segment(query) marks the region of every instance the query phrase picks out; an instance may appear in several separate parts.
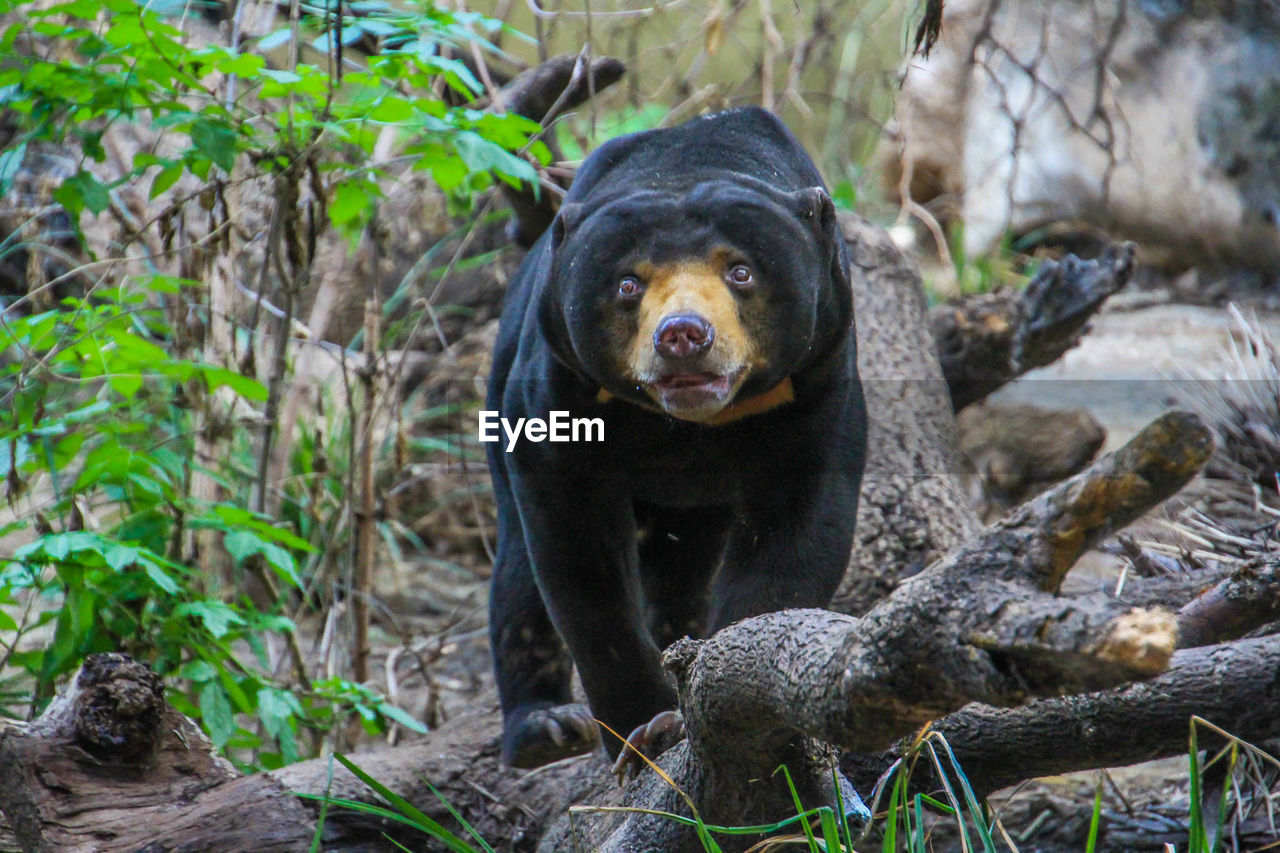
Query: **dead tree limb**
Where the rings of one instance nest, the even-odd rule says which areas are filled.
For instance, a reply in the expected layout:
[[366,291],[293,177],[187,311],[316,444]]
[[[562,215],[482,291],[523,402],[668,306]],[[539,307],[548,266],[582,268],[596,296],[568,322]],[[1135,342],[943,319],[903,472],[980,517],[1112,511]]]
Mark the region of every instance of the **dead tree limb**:
[[[537,122],[549,128],[554,120],[565,112],[582,104],[599,92],[619,81],[625,72],[625,64],[609,56],[593,59],[583,55],[566,54],[554,57],[514,78],[501,92],[501,102],[508,110]],[[515,222],[510,231],[511,238],[521,246],[530,247],[552,222],[560,201],[545,188],[523,184],[518,190],[504,183],[502,189],[515,214]]]
[[1026,371],[1051,363],[1077,344],[1087,329],[1088,320],[1099,310],[1106,299],[1126,284],[1133,272],[1134,246],[1127,244],[1109,247],[1097,260],[1085,261],[1069,255],[1061,261],[1046,261],[1023,292],[1001,291],[973,296],[955,304],[940,306],[931,311],[929,323],[938,345],[938,353],[956,411],[978,401]]
[[[1275,679],[1280,667],[1280,636],[1271,636],[1176,652],[1167,672],[1148,681],[1101,693],[1041,700],[1016,708],[998,708],[976,703],[935,723],[932,728],[945,736],[979,797],[1033,777],[1101,767],[1112,767],[1183,754],[1187,752],[1190,717],[1198,714],[1242,738],[1257,742],[1280,736],[1280,688]],[[855,786],[874,786],[877,778],[903,752],[900,748],[875,756],[847,756],[842,768]]]
[[1179,646],[1185,649],[1233,639],[1280,618],[1280,558],[1257,558],[1236,570],[1232,576],[1221,581],[1184,605],[1177,613]]
[[[704,641],[685,640],[668,650],[665,662],[677,681],[689,740],[664,755],[663,767],[707,822],[736,825],[764,823],[786,813],[792,797],[781,779],[769,778],[779,764],[787,764],[809,805],[830,804],[831,758],[818,741],[864,752],[886,748],[921,725],[976,701],[1008,706],[1030,698],[1098,690],[1157,675],[1167,667],[1176,641],[1176,620],[1169,612],[1135,609],[1104,598],[1064,599],[1053,594],[1075,560],[1101,537],[1173,494],[1197,472],[1212,452],[1209,431],[1193,414],[1173,412],[1155,421],[1125,446],[979,535],[898,588],[861,618],[820,610],[778,612],[736,623]],[[647,812],[584,815],[577,828],[607,851],[697,851],[702,844],[690,829]],[[650,775],[627,792],[625,806],[690,814],[665,782]],[[724,839],[725,849],[745,849],[751,838]],[[552,833],[553,845],[569,841]]]
[[944,377],[934,354],[937,348],[926,321],[926,307],[918,268],[902,254],[883,230],[853,215],[842,215],[840,222],[851,256],[859,365],[868,412],[868,449],[850,566],[830,608],[858,615],[890,592],[902,577],[912,576],[975,533],[981,525],[957,477],[958,457],[955,422]]

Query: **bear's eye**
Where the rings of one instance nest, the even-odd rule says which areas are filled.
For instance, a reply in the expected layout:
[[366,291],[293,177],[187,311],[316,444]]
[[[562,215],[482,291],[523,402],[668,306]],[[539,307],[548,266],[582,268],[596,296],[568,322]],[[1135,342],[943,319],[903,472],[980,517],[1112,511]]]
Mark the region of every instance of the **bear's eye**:
[[753,282],[753,274],[750,268],[743,264],[739,264],[732,267],[728,272],[727,277],[729,282],[733,285],[740,288],[750,286]]
[[643,289],[642,285],[637,277],[630,275],[626,275],[620,280],[618,286],[618,295],[625,299],[633,299],[639,296]]

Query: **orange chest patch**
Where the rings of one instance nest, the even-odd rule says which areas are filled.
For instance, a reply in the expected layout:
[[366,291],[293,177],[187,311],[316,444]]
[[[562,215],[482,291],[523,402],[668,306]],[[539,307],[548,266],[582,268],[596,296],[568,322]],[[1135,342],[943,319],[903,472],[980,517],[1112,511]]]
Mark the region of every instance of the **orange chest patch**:
[[[795,397],[791,379],[788,377],[764,393],[734,402],[702,423],[711,426],[721,426],[751,416],[763,413],[794,401]],[[605,389],[600,389],[596,396],[596,401],[602,404],[607,403],[614,399],[614,395]],[[624,401],[656,413],[662,413],[662,409],[656,406]]]

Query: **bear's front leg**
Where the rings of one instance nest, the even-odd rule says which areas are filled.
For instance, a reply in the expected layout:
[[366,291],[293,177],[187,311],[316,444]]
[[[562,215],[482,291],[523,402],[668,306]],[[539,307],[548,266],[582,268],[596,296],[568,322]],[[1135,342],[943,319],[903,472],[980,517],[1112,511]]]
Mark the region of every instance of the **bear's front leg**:
[[713,585],[708,623],[708,635],[729,624],[751,616],[793,608],[826,608],[842,580],[852,549],[861,474],[860,435],[840,435],[819,453],[813,453],[802,463],[776,467],[766,464],[747,472],[747,477],[769,485],[744,489],[745,499],[731,534],[723,565]]
[[[623,736],[659,712],[676,706],[676,694],[661,665],[660,653],[647,628],[638,573],[637,530],[632,501],[624,483],[581,470],[565,471],[566,466],[539,466],[536,471],[517,471],[513,465],[512,484],[534,577],[549,616],[573,658],[594,716]],[[609,756],[616,757],[622,743],[607,734],[602,738]]]

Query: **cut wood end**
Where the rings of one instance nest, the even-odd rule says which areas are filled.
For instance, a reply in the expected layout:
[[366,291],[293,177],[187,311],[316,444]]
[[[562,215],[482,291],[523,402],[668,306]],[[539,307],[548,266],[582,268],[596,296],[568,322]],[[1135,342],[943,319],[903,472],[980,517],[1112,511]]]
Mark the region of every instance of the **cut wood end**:
[[1155,490],[1162,492],[1170,492],[1178,488],[1207,462],[1213,451],[1212,433],[1199,416],[1185,410],[1172,410],[1159,417],[1140,432],[1119,454],[1123,464],[1150,482]]
[[1156,675],[1166,670],[1176,646],[1177,634],[1177,619],[1172,613],[1161,609],[1136,609],[1118,618],[1105,638],[1093,652],[1098,659],[1118,664],[1144,675]]
[[1172,495],[1196,474],[1208,460],[1213,450],[1212,433],[1196,414],[1174,409],[1154,420],[1120,450],[1098,461],[1074,478],[1051,491],[1036,504],[1037,511],[1052,518],[1046,536],[1052,558],[1040,573],[1039,586],[1054,592],[1082,553],[1107,532],[1123,526]]

